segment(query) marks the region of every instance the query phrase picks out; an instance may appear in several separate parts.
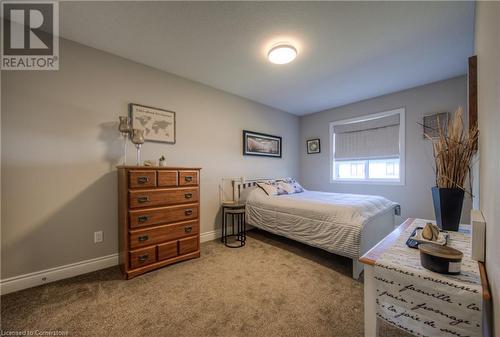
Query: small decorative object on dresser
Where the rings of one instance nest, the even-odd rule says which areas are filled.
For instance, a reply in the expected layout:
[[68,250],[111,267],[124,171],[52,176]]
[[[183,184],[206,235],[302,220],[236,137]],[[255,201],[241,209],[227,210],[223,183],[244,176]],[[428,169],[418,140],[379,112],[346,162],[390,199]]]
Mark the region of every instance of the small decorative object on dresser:
[[176,131],[175,112],[131,103],[129,106],[132,123],[132,127],[135,129],[140,129],[145,131],[144,135],[146,141],[154,141],[175,144],[176,140]]
[[429,243],[419,245],[421,265],[427,269],[438,273],[447,274],[460,274],[462,257],[463,257],[463,253],[455,248]]
[[421,244],[425,244],[430,243],[443,246],[447,245],[449,236],[449,233],[444,231],[440,231],[436,224],[429,222],[423,227],[417,227],[413,232],[409,238],[407,239],[406,244],[408,247],[417,249]]
[[119,209],[118,219],[119,235],[119,263],[122,271],[128,279],[152,270],[177,262],[200,256],[199,243],[199,199],[200,193],[199,188],[200,168],[119,166],[118,171],[118,187]]
[[164,155],[162,155],[159,159],[159,166],[162,167],[166,167],[166,160]]
[[136,147],[137,151],[136,160],[136,166],[140,166],[141,161],[140,154],[141,147],[145,140],[143,134],[144,134],[144,130],[138,129],[133,129],[132,132],[132,143],[134,143]]
[[282,138],[278,136],[274,136],[260,133],[243,130],[243,155],[249,155],[264,156],[280,158],[282,157]]
[[124,140],[123,149],[124,150],[123,165],[126,165],[127,153],[127,144],[128,138],[132,132],[132,128],[130,122],[130,118],[127,116],[119,116],[119,130],[122,135]]
[[321,149],[320,148],[320,140],[319,138],[317,139],[313,139],[307,140],[307,153],[310,154],[315,154],[320,153]]

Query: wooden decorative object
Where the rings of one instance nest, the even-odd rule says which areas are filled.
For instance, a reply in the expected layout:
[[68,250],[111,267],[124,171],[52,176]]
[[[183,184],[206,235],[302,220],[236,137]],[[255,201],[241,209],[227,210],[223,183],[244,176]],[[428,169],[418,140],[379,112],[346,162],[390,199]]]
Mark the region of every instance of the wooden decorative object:
[[[468,58],[468,90],[469,124],[469,132],[473,132],[473,131],[478,125],[478,101],[477,78],[477,56],[475,55]],[[477,151],[477,143],[474,148],[474,151]]]
[[458,250],[451,247],[438,245],[430,243],[419,245],[421,265],[425,268],[438,273],[449,274],[459,274],[460,272],[463,253]]
[[477,56],[475,55],[468,58],[468,95],[469,117],[469,130],[473,130],[473,126],[477,126],[478,114],[477,93],[478,95],[477,88]]
[[126,166],[118,166],[119,224],[119,264],[127,280],[144,273],[170,264],[200,256],[199,244],[200,240],[199,218],[200,200],[199,182],[200,178],[200,168],[160,167]]

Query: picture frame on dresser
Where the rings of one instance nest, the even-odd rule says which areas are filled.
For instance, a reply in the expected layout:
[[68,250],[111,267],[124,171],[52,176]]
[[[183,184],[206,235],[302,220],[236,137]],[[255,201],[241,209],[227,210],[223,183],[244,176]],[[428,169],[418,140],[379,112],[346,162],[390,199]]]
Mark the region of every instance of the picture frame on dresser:
[[172,167],[118,166],[118,205],[119,265],[126,279],[132,278],[147,272],[178,262],[199,257],[200,253],[200,168]]

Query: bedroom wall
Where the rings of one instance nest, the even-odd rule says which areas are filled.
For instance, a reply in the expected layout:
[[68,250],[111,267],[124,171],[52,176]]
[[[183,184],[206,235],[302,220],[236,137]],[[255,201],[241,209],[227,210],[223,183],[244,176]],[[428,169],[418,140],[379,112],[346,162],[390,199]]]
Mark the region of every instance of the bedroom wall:
[[[435,218],[432,204],[431,189],[435,181],[433,166],[432,148],[430,142],[423,139],[421,125],[423,116],[431,113],[446,111],[452,112],[459,106],[466,107],[466,77],[462,76],[367,100],[301,117],[300,126],[300,179],[306,189],[337,192],[381,195],[401,204],[402,208],[402,216],[398,221],[411,217],[417,217],[431,219]],[[341,120],[394,109],[401,107],[406,107],[406,182],[405,186],[340,183],[330,183],[330,156],[329,123],[333,121]],[[306,140],[312,138],[321,138],[321,154],[306,154]],[[467,196],[463,205],[462,222],[468,222],[470,217],[471,201]]]
[[500,180],[498,174],[500,170],[500,138],[499,134],[500,126],[500,67],[498,62],[500,58],[500,3],[477,1],[476,6],[476,23],[475,36],[476,52],[478,59],[478,108],[480,167],[480,207],[486,222],[487,229],[486,250],[486,267],[491,290],[493,296],[494,330],[491,336],[500,336],[500,247],[498,243],[500,236]]
[[[218,187],[221,177],[298,176],[299,120],[296,116],[109,54],[62,39],[60,56],[61,66],[59,71],[18,71],[2,72],[1,86],[2,100],[1,142],[2,198],[1,233],[2,279],[115,253],[117,249],[117,180],[115,166],[120,162],[122,141],[117,130],[118,115],[126,115],[129,101],[177,111],[177,144],[146,143],[143,147],[143,159],[156,159],[165,154],[168,165],[201,166],[201,233],[210,233],[219,226],[219,198]],[[283,136],[283,159],[263,158],[242,155],[242,129]],[[104,243],[93,244],[93,232],[104,230]],[[135,156],[133,146],[129,143],[129,163],[133,163]]]

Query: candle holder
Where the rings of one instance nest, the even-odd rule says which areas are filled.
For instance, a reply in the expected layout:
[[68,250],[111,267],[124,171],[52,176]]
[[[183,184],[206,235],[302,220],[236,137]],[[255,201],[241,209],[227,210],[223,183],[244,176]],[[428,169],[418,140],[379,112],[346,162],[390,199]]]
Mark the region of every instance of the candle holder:
[[123,165],[126,165],[127,157],[127,139],[131,133],[132,129],[131,125],[131,121],[130,117],[126,116],[119,116],[119,130],[121,134],[123,137],[123,149],[124,153],[123,160]]
[[137,151],[137,166],[139,166],[141,165],[140,154],[141,147],[145,140],[144,137],[144,130],[138,129],[132,129],[132,143],[134,143],[136,147]]

